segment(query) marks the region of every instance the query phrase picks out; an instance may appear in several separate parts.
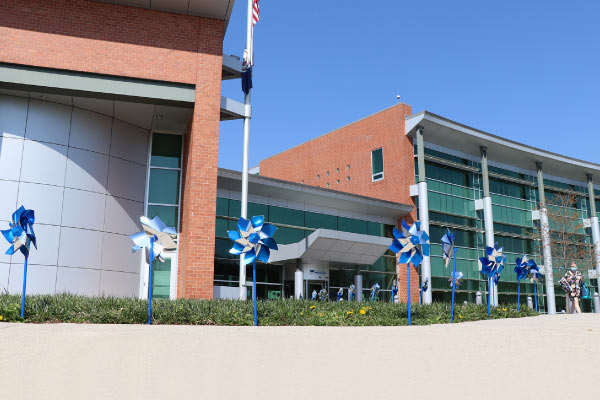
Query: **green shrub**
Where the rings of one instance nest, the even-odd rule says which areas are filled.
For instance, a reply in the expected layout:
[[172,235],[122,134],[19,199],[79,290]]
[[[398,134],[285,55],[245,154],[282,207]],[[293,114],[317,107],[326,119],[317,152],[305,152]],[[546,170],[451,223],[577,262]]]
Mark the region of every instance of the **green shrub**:
[[[258,317],[260,326],[380,326],[407,325],[408,320],[407,304],[339,302],[316,302],[305,300],[285,300],[258,301]],[[27,296],[24,321],[32,323],[51,323],[55,322],[78,323],[128,324],[142,324],[147,322],[147,301],[130,298],[98,297],[93,298],[66,294],[57,295],[37,295]],[[193,325],[253,325],[253,311],[252,302],[233,300],[154,299],[152,307],[154,324]],[[412,305],[412,324],[419,325],[446,323],[450,322],[450,303],[435,303],[430,305]],[[20,296],[16,295],[0,294],[0,314],[2,321],[23,321],[20,317]],[[488,319],[486,306],[456,304],[454,322],[462,322]],[[490,319],[512,318],[538,315],[535,311],[522,307],[518,313],[515,305],[493,307]]]

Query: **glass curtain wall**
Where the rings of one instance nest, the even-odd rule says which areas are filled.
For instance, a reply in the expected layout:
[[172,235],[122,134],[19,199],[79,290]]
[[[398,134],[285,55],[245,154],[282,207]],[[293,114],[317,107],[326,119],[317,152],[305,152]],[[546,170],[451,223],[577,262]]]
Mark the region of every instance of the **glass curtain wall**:
[[[431,246],[432,284],[434,301],[449,301],[451,292],[449,281],[452,266],[445,267],[442,258],[441,238],[448,228],[455,231],[457,252],[457,270],[464,272],[465,281],[457,293],[457,301],[475,302],[475,292],[481,291],[485,303],[487,291],[487,279],[479,273],[479,258],[484,255],[485,245],[483,211],[475,211],[474,200],[483,198],[483,192],[480,163],[425,148],[426,160],[426,177],[428,184]],[[489,166],[490,190],[494,219],[495,241],[502,247],[507,258],[498,288],[499,303],[515,303],[517,299],[517,280],[514,271],[515,259],[526,254],[542,265],[539,221],[532,221],[532,211],[538,209],[537,186],[537,177]],[[567,214],[572,216],[569,232],[577,236],[575,240],[585,245],[591,244],[590,228],[583,228],[583,218],[588,218],[587,189],[545,180],[547,203],[551,203],[556,190],[576,194]],[[521,302],[525,304],[527,296],[534,296],[534,286],[527,280],[521,280]],[[556,269],[565,264],[564,260],[553,258],[555,282],[564,274],[564,268]],[[591,256],[577,259],[582,273],[593,266]],[[565,308],[564,292],[555,284],[558,310]],[[542,310],[544,305],[544,285],[541,281],[537,286],[539,304]],[[589,310],[592,302],[586,299],[583,303],[584,310]],[[596,282],[586,279],[586,283],[595,290]]]
[[[181,175],[181,166],[183,139],[182,135],[159,133],[152,133],[151,152],[149,167],[149,180],[146,216],[151,219],[158,215],[164,221],[166,225],[174,227],[179,233],[179,210]],[[173,258],[168,258],[163,262],[155,260],[153,266],[153,298],[169,298],[170,292],[171,273]]]

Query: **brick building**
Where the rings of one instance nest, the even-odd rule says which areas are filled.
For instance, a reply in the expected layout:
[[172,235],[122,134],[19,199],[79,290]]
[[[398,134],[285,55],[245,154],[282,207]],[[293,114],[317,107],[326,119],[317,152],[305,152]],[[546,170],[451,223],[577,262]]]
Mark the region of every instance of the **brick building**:
[[[448,228],[456,233],[457,269],[464,273],[465,281],[457,292],[457,300],[474,302],[480,291],[485,302],[491,285],[480,272],[479,258],[483,256],[486,246],[500,245],[508,259],[498,284],[492,284],[491,302],[516,303],[519,286],[514,270],[516,258],[526,254],[540,265],[545,275],[536,282],[521,281],[520,291],[549,313],[566,306],[564,294],[556,284],[571,261],[576,261],[584,273],[588,286],[596,286],[600,270],[600,235],[596,210],[600,203],[596,198],[600,191],[600,185],[593,183],[600,175],[600,164],[576,159],[512,141],[459,123],[426,111],[412,114],[409,106],[399,104],[264,160],[256,170],[262,176],[322,187],[331,187],[341,191],[407,204],[414,202],[416,209],[410,216],[419,219],[430,235],[432,248],[431,257],[423,262],[420,279],[431,282],[430,300],[448,301],[450,297],[449,270],[442,261],[441,238]],[[566,236],[569,241],[566,259],[563,244]],[[591,309],[591,300],[586,299],[583,308]],[[405,279],[400,268],[400,282]],[[391,264],[388,273],[394,272]]]
[[[140,254],[132,254],[129,235],[139,230],[139,215],[158,216],[179,229],[179,250],[156,269],[156,295],[212,298],[214,234],[217,181],[217,163],[220,120],[241,118],[242,105],[221,97],[221,80],[240,77],[240,59],[222,54],[223,39],[234,2],[230,0],[153,1],[7,0],[0,2],[0,208],[0,218],[3,228],[18,204],[36,210],[36,227],[40,249],[31,254],[28,283],[30,293],[74,292],[89,295],[144,296],[147,278]],[[22,278],[22,257],[0,255],[0,287],[17,292]]]

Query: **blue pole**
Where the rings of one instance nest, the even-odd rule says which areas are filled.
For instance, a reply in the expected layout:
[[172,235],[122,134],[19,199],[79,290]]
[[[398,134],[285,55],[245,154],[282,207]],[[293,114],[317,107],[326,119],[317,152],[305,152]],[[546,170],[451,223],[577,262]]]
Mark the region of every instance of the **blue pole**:
[[490,309],[491,291],[491,278],[492,277],[488,276],[488,318],[490,315]]
[[147,324],[150,325],[151,323],[151,316],[152,312],[151,308],[152,302],[152,293],[153,271],[153,262],[154,256],[153,251],[154,237],[150,237],[150,254],[149,261],[150,259],[149,269],[149,273],[148,296],[148,319]]
[[410,327],[411,323],[411,306],[410,287],[410,265],[411,264],[407,263],[407,286],[408,290],[407,294],[408,308],[408,324]]
[[537,289],[537,282],[534,282],[534,286],[535,302],[536,312],[539,312],[538,306]]
[[257,326],[257,307],[256,286],[256,264],[254,260],[253,265],[253,298],[254,318],[254,326]]
[[451,324],[453,321],[454,306],[455,296],[455,289],[456,283],[455,279],[456,267],[456,258],[457,248],[454,248],[453,264],[452,283],[452,290],[451,311]]
[[28,258],[29,257],[25,256],[24,269],[23,285],[22,292],[21,313],[21,318],[24,318],[25,301],[26,293],[26,284],[27,276]]
[[520,279],[518,279],[518,296],[517,307],[517,311],[519,311],[520,307]]
[[419,304],[422,304],[422,287],[421,285],[419,292]]

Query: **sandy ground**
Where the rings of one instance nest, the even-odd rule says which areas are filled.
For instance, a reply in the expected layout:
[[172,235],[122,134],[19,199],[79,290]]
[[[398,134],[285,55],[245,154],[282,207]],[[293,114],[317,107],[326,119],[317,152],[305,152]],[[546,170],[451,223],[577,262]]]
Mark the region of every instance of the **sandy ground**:
[[[40,325],[0,323],[0,399],[325,399],[390,398],[431,399],[439,396],[448,399],[531,399],[543,396],[547,399],[572,399],[597,396],[600,373],[600,314],[563,315],[434,326],[347,328],[303,327],[220,327],[50,324]],[[567,371],[572,368],[576,384],[567,387]]]

